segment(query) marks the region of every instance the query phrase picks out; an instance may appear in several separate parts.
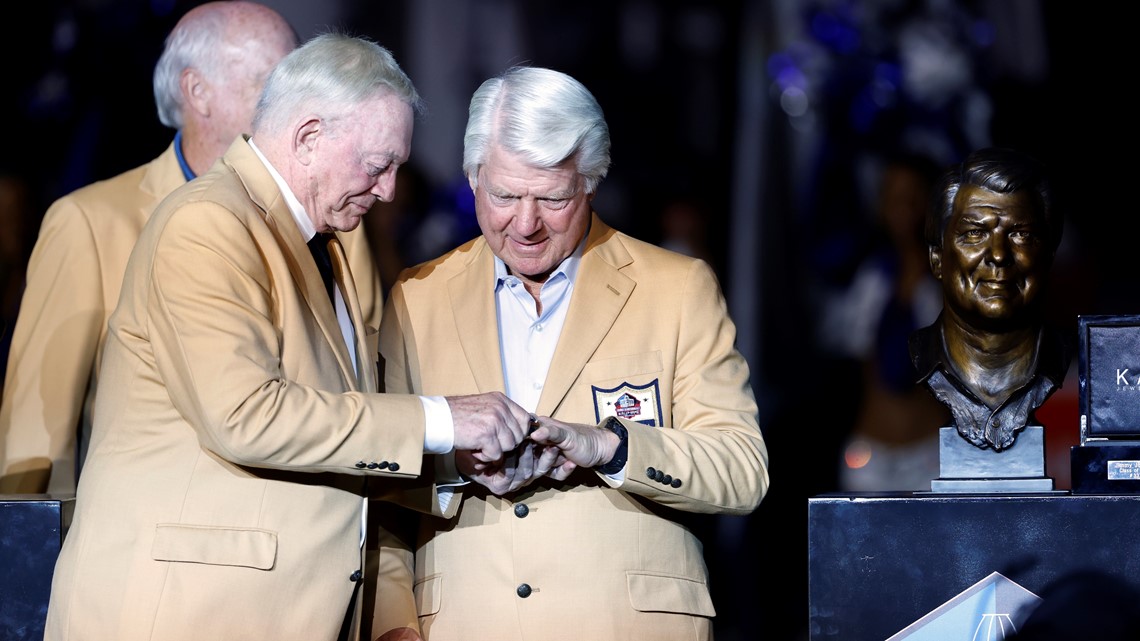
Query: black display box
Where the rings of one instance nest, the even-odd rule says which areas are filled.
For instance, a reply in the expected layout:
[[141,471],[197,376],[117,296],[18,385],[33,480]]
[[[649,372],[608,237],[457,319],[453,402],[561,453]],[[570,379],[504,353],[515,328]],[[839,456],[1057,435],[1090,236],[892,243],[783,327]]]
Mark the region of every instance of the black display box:
[[1080,421],[1080,444],[1070,449],[1071,491],[1075,494],[1127,494],[1140,493],[1140,315],[1088,315],[1078,317],[1078,386]]
[[1109,439],[1140,441],[1140,315],[1097,315],[1078,317],[1078,386],[1082,445],[1086,440]]
[[0,495],[0,573],[4,577],[0,581],[0,639],[7,641],[42,641],[52,578],[56,561],[73,512],[74,496],[37,495]]

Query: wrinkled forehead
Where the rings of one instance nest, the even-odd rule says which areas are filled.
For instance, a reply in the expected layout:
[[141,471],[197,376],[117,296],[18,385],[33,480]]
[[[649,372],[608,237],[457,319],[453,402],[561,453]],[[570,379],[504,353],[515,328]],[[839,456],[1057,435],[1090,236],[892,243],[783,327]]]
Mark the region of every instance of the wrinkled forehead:
[[496,190],[518,196],[531,195],[538,197],[569,197],[577,194],[581,188],[581,179],[573,159],[567,159],[552,167],[538,165],[523,154],[508,150],[498,145],[492,145],[485,161],[479,168],[479,182],[492,191]]
[[356,141],[358,149],[364,154],[375,154],[394,155],[396,160],[405,161],[409,155],[414,123],[414,113],[412,107],[391,93],[384,93],[368,99],[362,103],[351,107],[336,126],[338,135],[344,135],[352,138]]
[[1022,220],[1039,220],[1043,215],[1032,192],[1025,190],[1003,193],[993,191],[977,185],[963,185],[955,196],[953,210],[953,218],[958,219],[964,216],[993,215],[1012,217]]

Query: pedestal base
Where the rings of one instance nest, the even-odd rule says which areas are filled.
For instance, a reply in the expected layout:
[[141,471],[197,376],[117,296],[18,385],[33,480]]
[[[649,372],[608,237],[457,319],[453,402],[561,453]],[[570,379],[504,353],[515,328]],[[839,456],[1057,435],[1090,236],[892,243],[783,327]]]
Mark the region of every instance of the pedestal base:
[[1019,432],[1012,446],[1000,452],[976,447],[961,437],[954,426],[940,427],[939,460],[940,478],[931,481],[931,493],[1055,493],[1053,479],[1045,476],[1044,427],[1031,424]]
[[1070,451],[1071,473],[1071,485],[1073,494],[1140,494],[1140,441],[1114,441],[1088,441],[1084,444],[1072,447]]
[[1036,479],[935,479],[931,481],[931,492],[938,493],[1030,493],[1055,492],[1052,478],[1038,478]]

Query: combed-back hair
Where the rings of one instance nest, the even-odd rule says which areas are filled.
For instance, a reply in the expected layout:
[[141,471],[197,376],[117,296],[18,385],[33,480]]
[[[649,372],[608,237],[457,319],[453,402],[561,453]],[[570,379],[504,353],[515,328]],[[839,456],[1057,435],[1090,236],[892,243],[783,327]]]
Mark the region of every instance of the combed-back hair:
[[584,178],[586,193],[594,193],[610,166],[610,135],[601,108],[592,94],[579,82],[567,74],[539,67],[515,66],[500,75],[485,81],[475,92],[469,105],[469,117],[464,138],[463,170],[473,186],[477,184],[478,170],[485,163],[493,144],[520,156],[530,165],[540,168],[553,168],[573,157],[577,172]]
[[254,132],[275,131],[288,125],[291,119],[305,110],[311,110],[333,128],[340,119],[352,112],[362,103],[382,92],[390,92],[419,113],[423,110],[422,101],[413,84],[387,49],[366,38],[331,32],[317,35],[287,55],[275,68],[267,80],[255,112],[253,124]]

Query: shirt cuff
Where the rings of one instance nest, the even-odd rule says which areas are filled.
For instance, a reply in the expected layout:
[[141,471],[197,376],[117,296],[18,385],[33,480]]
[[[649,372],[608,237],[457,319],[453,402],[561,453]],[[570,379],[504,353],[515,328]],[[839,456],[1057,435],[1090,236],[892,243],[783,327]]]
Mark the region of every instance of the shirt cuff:
[[435,461],[436,492],[441,514],[446,512],[449,505],[454,496],[462,491],[463,486],[469,483],[458,471],[455,461],[454,455],[450,453],[433,457]]
[[451,451],[454,443],[454,429],[453,418],[448,404],[443,396],[421,396],[420,399],[424,409],[425,421],[424,452],[430,454],[443,454]]

